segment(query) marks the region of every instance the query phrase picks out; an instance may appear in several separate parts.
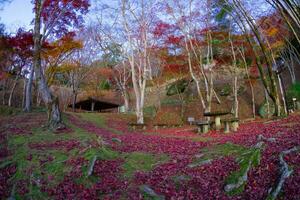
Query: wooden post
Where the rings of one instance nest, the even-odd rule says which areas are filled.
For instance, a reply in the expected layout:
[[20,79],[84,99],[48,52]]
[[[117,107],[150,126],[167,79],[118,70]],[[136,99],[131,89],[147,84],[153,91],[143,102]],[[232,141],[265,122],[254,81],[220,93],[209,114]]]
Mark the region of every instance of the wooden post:
[[93,102],[92,100],[91,107],[91,111],[94,112],[95,104],[94,100]]

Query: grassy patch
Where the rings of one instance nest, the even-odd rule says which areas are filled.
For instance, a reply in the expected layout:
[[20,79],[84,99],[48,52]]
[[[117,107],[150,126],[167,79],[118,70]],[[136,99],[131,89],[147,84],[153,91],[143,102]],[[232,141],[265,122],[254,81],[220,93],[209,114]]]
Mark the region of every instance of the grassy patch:
[[194,161],[195,165],[198,162],[202,162],[206,160],[212,160],[227,156],[234,156],[236,157],[248,151],[248,148],[238,145],[230,143],[226,143],[224,144],[220,144],[202,149],[201,154]]
[[102,116],[96,113],[77,113],[77,115],[78,115],[84,120],[91,122],[100,127],[104,128],[106,126],[105,121],[105,120],[104,116]]
[[107,129],[108,130],[114,133],[118,134],[122,134],[123,133],[119,130],[117,130],[107,126],[106,123],[105,117],[104,116],[97,113],[78,113],[76,114],[82,118],[82,119],[90,122],[101,128]]
[[[16,172],[10,180],[13,184],[20,180],[27,180],[30,184],[28,185],[29,191],[23,198],[38,199],[47,199],[43,193],[39,189],[39,188],[31,184],[33,180],[38,180],[42,179],[47,180],[49,187],[53,187],[62,181],[65,175],[69,173],[72,169],[72,166],[68,166],[66,163],[67,160],[81,156],[88,160],[94,155],[97,155],[101,159],[115,159],[119,154],[106,148],[97,149],[97,148],[91,148],[79,155],[80,150],[78,147],[68,151],[59,148],[57,149],[31,149],[28,144],[33,143],[37,144],[42,143],[53,143],[56,141],[61,141],[76,140],[80,142],[80,147],[85,148],[95,141],[100,139],[96,134],[89,133],[84,130],[77,127],[70,123],[64,115],[64,121],[68,126],[72,128],[72,132],[56,134],[48,130],[45,130],[41,128],[32,128],[32,134],[28,135],[9,135],[8,140],[8,149],[14,154],[0,162],[0,166],[1,168],[12,164],[16,166]],[[83,183],[87,185],[90,183],[90,179],[83,179]],[[19,193],[14,195],[18,197]]]
[[142,132],[142,134],[147,135],[159,135],[160,137],[167,138],[177,138],[182,139],[189,140],[197,142],[206,142],[211,141],[214,139],[210,137],[196,136],[192,136],[192,137],[176,135],[169,134],[171,135],[163,134],[159,133],[159,131],[157,132]]
[[127,178],[131,178],[137,170],[138,171],[147,172],[152,170],[156,165],[167,161],[169,159],[167,155],[162,154],[160,155],[156,155],[147,153],[139,152],[135,152],[124,155],[125,162],[124,162],[123,166],[124,172],[124,176]]
[[112,160],[117,159],[120,155],[119,153],[108,148],[103,147],[99,149],[93,148],[92,148],[86,151],[83,156],[85,159],[90,160],[95,156],[97,156],[98,159],[105,160]]

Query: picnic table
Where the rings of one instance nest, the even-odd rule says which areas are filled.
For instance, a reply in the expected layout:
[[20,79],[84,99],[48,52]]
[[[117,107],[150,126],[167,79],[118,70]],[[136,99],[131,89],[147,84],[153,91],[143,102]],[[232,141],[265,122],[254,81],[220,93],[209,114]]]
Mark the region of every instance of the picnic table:
[[237,131],[239,124],[238,126],[239,119],[237,118],[232,118],[228,119],[225,119],[221,121],[224,122],[224,127],[225,125],[224,132],[225,133],[229,133],[230,131],[230,124],[232,127],[232,129],[234,132]]
[[215,122],[216,130],[220,130],[221,128],[221,116],[227,115],[232,113],[228,112],[229,111],[216,111],[214,112],[204,112],[204,114],[203,115],[207,117],[213,117],[215,118]]
[[198,127],[198,133],[206,133],[208,132],[210,127],[212,123],[211,121],[195,121],[195,123]]

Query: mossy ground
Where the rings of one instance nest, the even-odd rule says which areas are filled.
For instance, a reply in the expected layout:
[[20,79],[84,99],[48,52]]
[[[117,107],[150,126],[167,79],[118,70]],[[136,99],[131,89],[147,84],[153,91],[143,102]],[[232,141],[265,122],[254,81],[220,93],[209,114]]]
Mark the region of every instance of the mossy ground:
[[[225,185],[230,184],[234,184],[238,182],[241,176],[242,176],[246,173],[248,168],[259,166],[261,154],[261,149],[257,148],[249,148],[231,143],[226,143],[224,144],[218,144],[201,150],[201,155],[193,161],[192,166],[203,165],[201,164],[209,162],[215,159],[219,159],[223,157],[231,156],[235,158],[236,161],[239,165],[239,170],[232,172],[227,178],[226,176]],[[240,194],[244,191],[245,184],[244,184],[228,193],[230,195],[235,195]]]
[[[33,180],[47,179],[48,183],[48,187],[56,187],[64,178],[68,174],[73,170],[73,167],[67,164],[67,160],[83,157],[88,163],[81,167],[83,176],[75,181],[88,187],[95,183],[99,177],[91,176],[87,177],[86,174],[93,158],[96,156],[98,160],[112,160],[119,159],[123,160],[122,171],[124,179],[129,179],[133,177],[134,173],[138,171],[143,172],[151,171],[157,164],[168,161],[168,156],[164,155],[158,155],[142,152],[124,153],[115,151],[106,146],[89,146],[93,143],[102,139],[98,135],[86,131],[70,123],[67,116],[64,114],[63,119],[67,126],[72,130],[65,133],[55,133],[40,127],[33,127],[30,134],[18,135],[9,135],[7,140],[8,150],[13,153],[4,159],[0,160],[0,169],[12,165],[16,165],[16,172],[10,180],[13,185],[19,181],[25,181],[29,183],[29,194],[25,194],[27,198],[38,199],[48,199],[47,194],[41,191],[36,185],[32,184]],[[30,144],[48,144],[57,142],[58,141],[79,141],[80,145],[69,150],[62,148],[31,148]],[[99,127],[106,128],[105,119],[97,114],[87,113],[79,115],[83,119],[93,123]],[[15,198],[20,199],[24,198],[18,194],[17,189],[13,189],[12,194]]]

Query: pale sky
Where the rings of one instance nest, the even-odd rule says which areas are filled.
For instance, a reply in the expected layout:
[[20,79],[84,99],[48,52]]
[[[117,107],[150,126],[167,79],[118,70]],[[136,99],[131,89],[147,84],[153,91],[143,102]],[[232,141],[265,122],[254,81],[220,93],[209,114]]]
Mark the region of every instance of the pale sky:
[[8,32],[15,32],[19,27],[23,27],[28,29],[31,27],[30,24],[34,16],[33,11],[32,13],[33,5],[31,4],[31,0],[13,0],[10,4],[6,4],[3,9],[3,10],[0,11],[0,22],[5,24],[6,27]]

